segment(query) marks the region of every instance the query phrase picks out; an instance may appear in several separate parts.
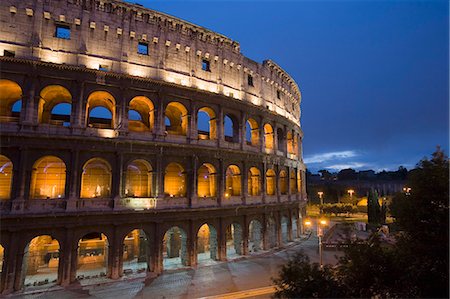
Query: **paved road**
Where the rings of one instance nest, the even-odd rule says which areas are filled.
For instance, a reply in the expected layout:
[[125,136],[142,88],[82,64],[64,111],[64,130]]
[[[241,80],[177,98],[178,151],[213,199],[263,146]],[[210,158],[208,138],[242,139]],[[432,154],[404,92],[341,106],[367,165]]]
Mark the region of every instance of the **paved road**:
[[[155,279],[146,281],[142,278],[117,281],[112,283],[87,286],[64,290],[62,289],[44,293],[26,294],[15,294],[13,298],[40,298],[50,299],[93,298],[141,299],[156,298],[198,298],[221,295],[272,286],[271,277],[275,277],[279,271],[279,267],[298,251],[303,250],[310,257],[313,262],[319,262],[317,238],[311,237],[310,239],[302,241],[280,251],[270,252],[264,254],[226,263],[222,262],[207,266],[170,272],[166,272]],[[324,263],[334,264],[336,252],[332,251],[324,251]],[[269,298],[271,294],[256,296],[252,298]]]

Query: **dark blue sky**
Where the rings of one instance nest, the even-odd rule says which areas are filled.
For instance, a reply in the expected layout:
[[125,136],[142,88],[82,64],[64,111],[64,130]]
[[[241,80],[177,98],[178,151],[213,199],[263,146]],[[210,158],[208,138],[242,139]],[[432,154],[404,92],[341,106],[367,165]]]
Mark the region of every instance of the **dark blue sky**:
[[202,1],[138,0],[146,7],[167,13],[218,32],[240,42],[242,53],[250,58],[259,62],[269,58],[276,62],[292,75],[302,91],[302,114],[301,121],[304,132],[304,157],[308,167],[313,171],[323,168],[334,170],[349,166],[358,169],[396,169],[400,164],[410,168],[424,156],[429,156],[439,143],[448,154],[449,135],[448,128],[449,65],[448,54],[448,18],[449,10],[448,1]]

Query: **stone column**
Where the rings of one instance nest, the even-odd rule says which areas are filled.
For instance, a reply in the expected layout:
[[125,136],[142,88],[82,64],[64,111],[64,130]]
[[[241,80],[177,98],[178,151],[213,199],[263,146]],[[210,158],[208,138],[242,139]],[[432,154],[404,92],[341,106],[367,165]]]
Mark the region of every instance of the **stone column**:
[[263,219],[261,231],[263,239],[263,250],[267,250],[270,249],[269,238],[269,232],[270,230],[268,228],[268,217],[265,213],[263,216]]
[[162,273],[163,269],[163,240],[161,237],[161,226],[160,224],[156,224],[154,240],[154,243],[152,247],[151,257],[151,267],[150,271],[156,273],[154,274],[158,274]]
[[195,230],[193,222],[190,219],[189,224],[189,230],[187,233],[187,238],[186,242],[187,248],[187,259],[188,265],[193,267],[197,266],[197,233]]
[[277,202],[280,202],[281,200],[280,180],[280,166],[278,165],[274,165],[275,175],[275,186],[276,190],[275,193],[277,197]]
[[261,199],[262,203],[266,203],[266,188],[267,182],[266,178],[267,166],[266,161],[264,161],[263,164],[261,176],[261,194]]
[[242,184],[241,195],[243,199],[243,203],[244,205],[247,204],[247,198],[249,197],[248,182],[248,175],[249,169],[248,165],[246,161],[243,162],[242,172],[241,170]]
[[249,224],[245,215],[244,217],[244,221],[243,223],[244,225],[242,229],[243,247],[243,255],[248,255],[249,253],[248,249],[249,245],[248,243],[249,241]]
[[111,197],[113,198],[114,202],[114,206],[116,206],[116,202],[118,205],[118,202],[122,196],[123,190],[122,186],[123,170],[123,154],[118,152],[117,152],[115,156],[116,161],[115,162],[115,166],[113,171]]
[[21,237],[17,235],[15,238],[14,235],[11,239],[11,244],[12,244],[16,243],[17,245],[14,252],[10,253],[15,255],[14,277],[14,285],[13,289],[14,291],[18,291],[22,288],[24,279],[25,278],[24,273],[22,273],[23,266],[22,268],[22,266],[24,262],[24,254],[26,246],[26,245],[22,244],[25,243],[19,238]]
[[191,158],[190,168],[189,166],[188,170],[187,185],[188,188],[187,192],[189,200],[189,207],[192,207],[192,203],[198,202],[197,201],[197,181],[198,179],[196,173],[197,175],[198,162],[198,158],[195,154]]
[[36,99],[39,103],[40,98],[39,93],[36,93],[37,83],[37,78],[34,74],[30,74],[32,75],[27,76],[27,84],[24,90],[24,95],[22,99],[21,115],[20,115],[22,127],[32,126],[36,124],[37,112],[37,108]]
[[4,265],[2,274],[3,282],[3,287],[2,294],[11,294],[14,290],[14,284],[16,275],[17,265],[22,266],[17,262],[18,256],[19,246],[18,242],[14,242],[13,238],[10,235],[9,242],[5,248],[4,255]]
[[220,147],[223,145],[224,145],[225,140],[224,135],[224,117],[223,110],[222,106],[219,105],[219,112],[217,118],[217,129],[218,147]]
[[67,200],[66,209],[69,210],[75,210],[77,207],[77,202],[79,198],[80,192],[80,183],[79,172],[82,172],[81,165],[79,165],[79,151],[75,149],[72,149],[71,154],[71,158],[70,169],[68,175],[66,179],[69,185],[69,196]]
[[163,161],[164,157],[163,156],[163,151],[161,147],[161,150],[159,154],[157,154],[156,167],[156,187],[157,185],[156,192],[155,196],[163,200],[164,196],[164,172],[165,170],[163,165]]
[[279,212],[277,212],[276,215],[275,220],[276,238],[276,246],[281,247],[283,244],[282,231],[281,220],[281,216]]
[[84,113],[84,104],[83,106],[84,100],[84,87],[85,83],[82,81],[76,81],[76,86],[70,90],[73,96],[72,101],[72,103],[70,120],[70,124],[73,130],[75,129],[75,131],[83,127],[84,127],[83,117]]
[[224,162],[223,159],[219,159],[219,167],[217,175],[218,184],[217,189],[217,205],[220,206],[222,205],[222,201],[224,198],[225,189],[226,185],[225,184],[226,174],[226,170],[224,166]]
[[245,112],[241,111],[240,128],[240,149],[243,151],[246,143],[246,125],[247,115]]
[[63,286],[69,285],[72,281],[71,277],[71,273],[72,259],[76,260],[77,256],[75,250],[75,256],[73,249],[74,246],[73,233],[71,230],[66,229],[64,242],[61,245],[59,258],[58,277],[58,283]]
[[196,113],[197,106],[194,104],[191,105],[190,116],[189,128],[188,138],[191,140],[197,140],[198,138],[198,132],[197,127],[198,129],[197,123],[198,121],[197,116],[198,118],[198,113]]
[[29,193],[29,184],[30,180],[31,172],[28,168],[28,155],[29,153],[27,148],[20,148],[19,164],[18,167],[13,167],[18,170],[17,179],[15,180],[16,188],[16,197],[12,199],[11,213],[20,213],[24,210],[25,200],[27,200]]
[[119,134],[122,135],[126,136],[128,134],[129,130],[128,126],[129,122],[129,106],[128,97],[123,87],[120,90],[120,94],[119,103],[117,103],[117,124],[116,124],[119,131]]
[[226,232],[226,228],[223,222],[221,217],[219,220],[219,225],[217,233],[218,245],[218,259],[221,261],[226,261],[227,259],[227,253]]
[[292,223],[292,213],[289,212],[289,214],[287,226],[287,235],[288,233],[287,237],[288,241],[293,241]]
[[264,121],[261,121],[259,129],[260,129],[259,138],[260,136],[260,143],[259,141],[260,147],[260,152],[265,152],[265,138],[264,125]]
[[113,239],[109,246],[108,255],[108,270],[109,274],[108,276],[112,279],[118,279],[122,274],[123,252],[123,244],[119,234],[115,226],[114,232]]
[[155,99],[155,131],[154,129],[155,134],[155,138],[158,140],[163,140],[165,135],[165,122],[164,103],[163,98],[160,94]]

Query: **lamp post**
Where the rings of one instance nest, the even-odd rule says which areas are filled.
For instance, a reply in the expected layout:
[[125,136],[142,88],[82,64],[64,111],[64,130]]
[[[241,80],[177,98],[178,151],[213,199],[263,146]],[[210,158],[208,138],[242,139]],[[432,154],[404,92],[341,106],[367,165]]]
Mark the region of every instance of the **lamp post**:
[[[328,223],[326,219],[322,218],[317,221],[317,231],[319,250],[319,262],[321,269],[323,266],[323,245],[322,241],[323,233],[323,229]],[[307,227],[311,228],[313,224],[312,221],[307,219],[304,223]]]
[[411,191],[411,188],[409,187],[405,187],[404,186],[403,191],[405,194],[405,195],[409,196]]
[[317,193],[320,199],[320,205],[323,205],[323,198],[324,192],[320,191],[318,192]]

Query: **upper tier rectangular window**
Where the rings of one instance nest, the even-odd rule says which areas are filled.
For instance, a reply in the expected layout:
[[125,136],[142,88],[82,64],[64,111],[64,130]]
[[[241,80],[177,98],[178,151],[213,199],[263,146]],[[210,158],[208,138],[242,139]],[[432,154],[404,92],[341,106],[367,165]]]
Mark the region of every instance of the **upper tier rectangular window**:
[[147,55],[148,55],[149,51],[148,53],[148,45],[147,43],[139,42],[138,45],[138,54]]
[[70,39],[70,33],[71,35],[70,27],[65,25],[56,25],[55,37],[63,39]]
[[248,82],[249,87],[250,86],[254,86],[253,80],[253,76],[249,75],[248,76],[247,80]]
[[277,90],[277,99],[281,99],[281,94],[280,90]]
[[206,71],[210,71],[210,62],[208,60],[204,59],[202,61],[202,70]]

